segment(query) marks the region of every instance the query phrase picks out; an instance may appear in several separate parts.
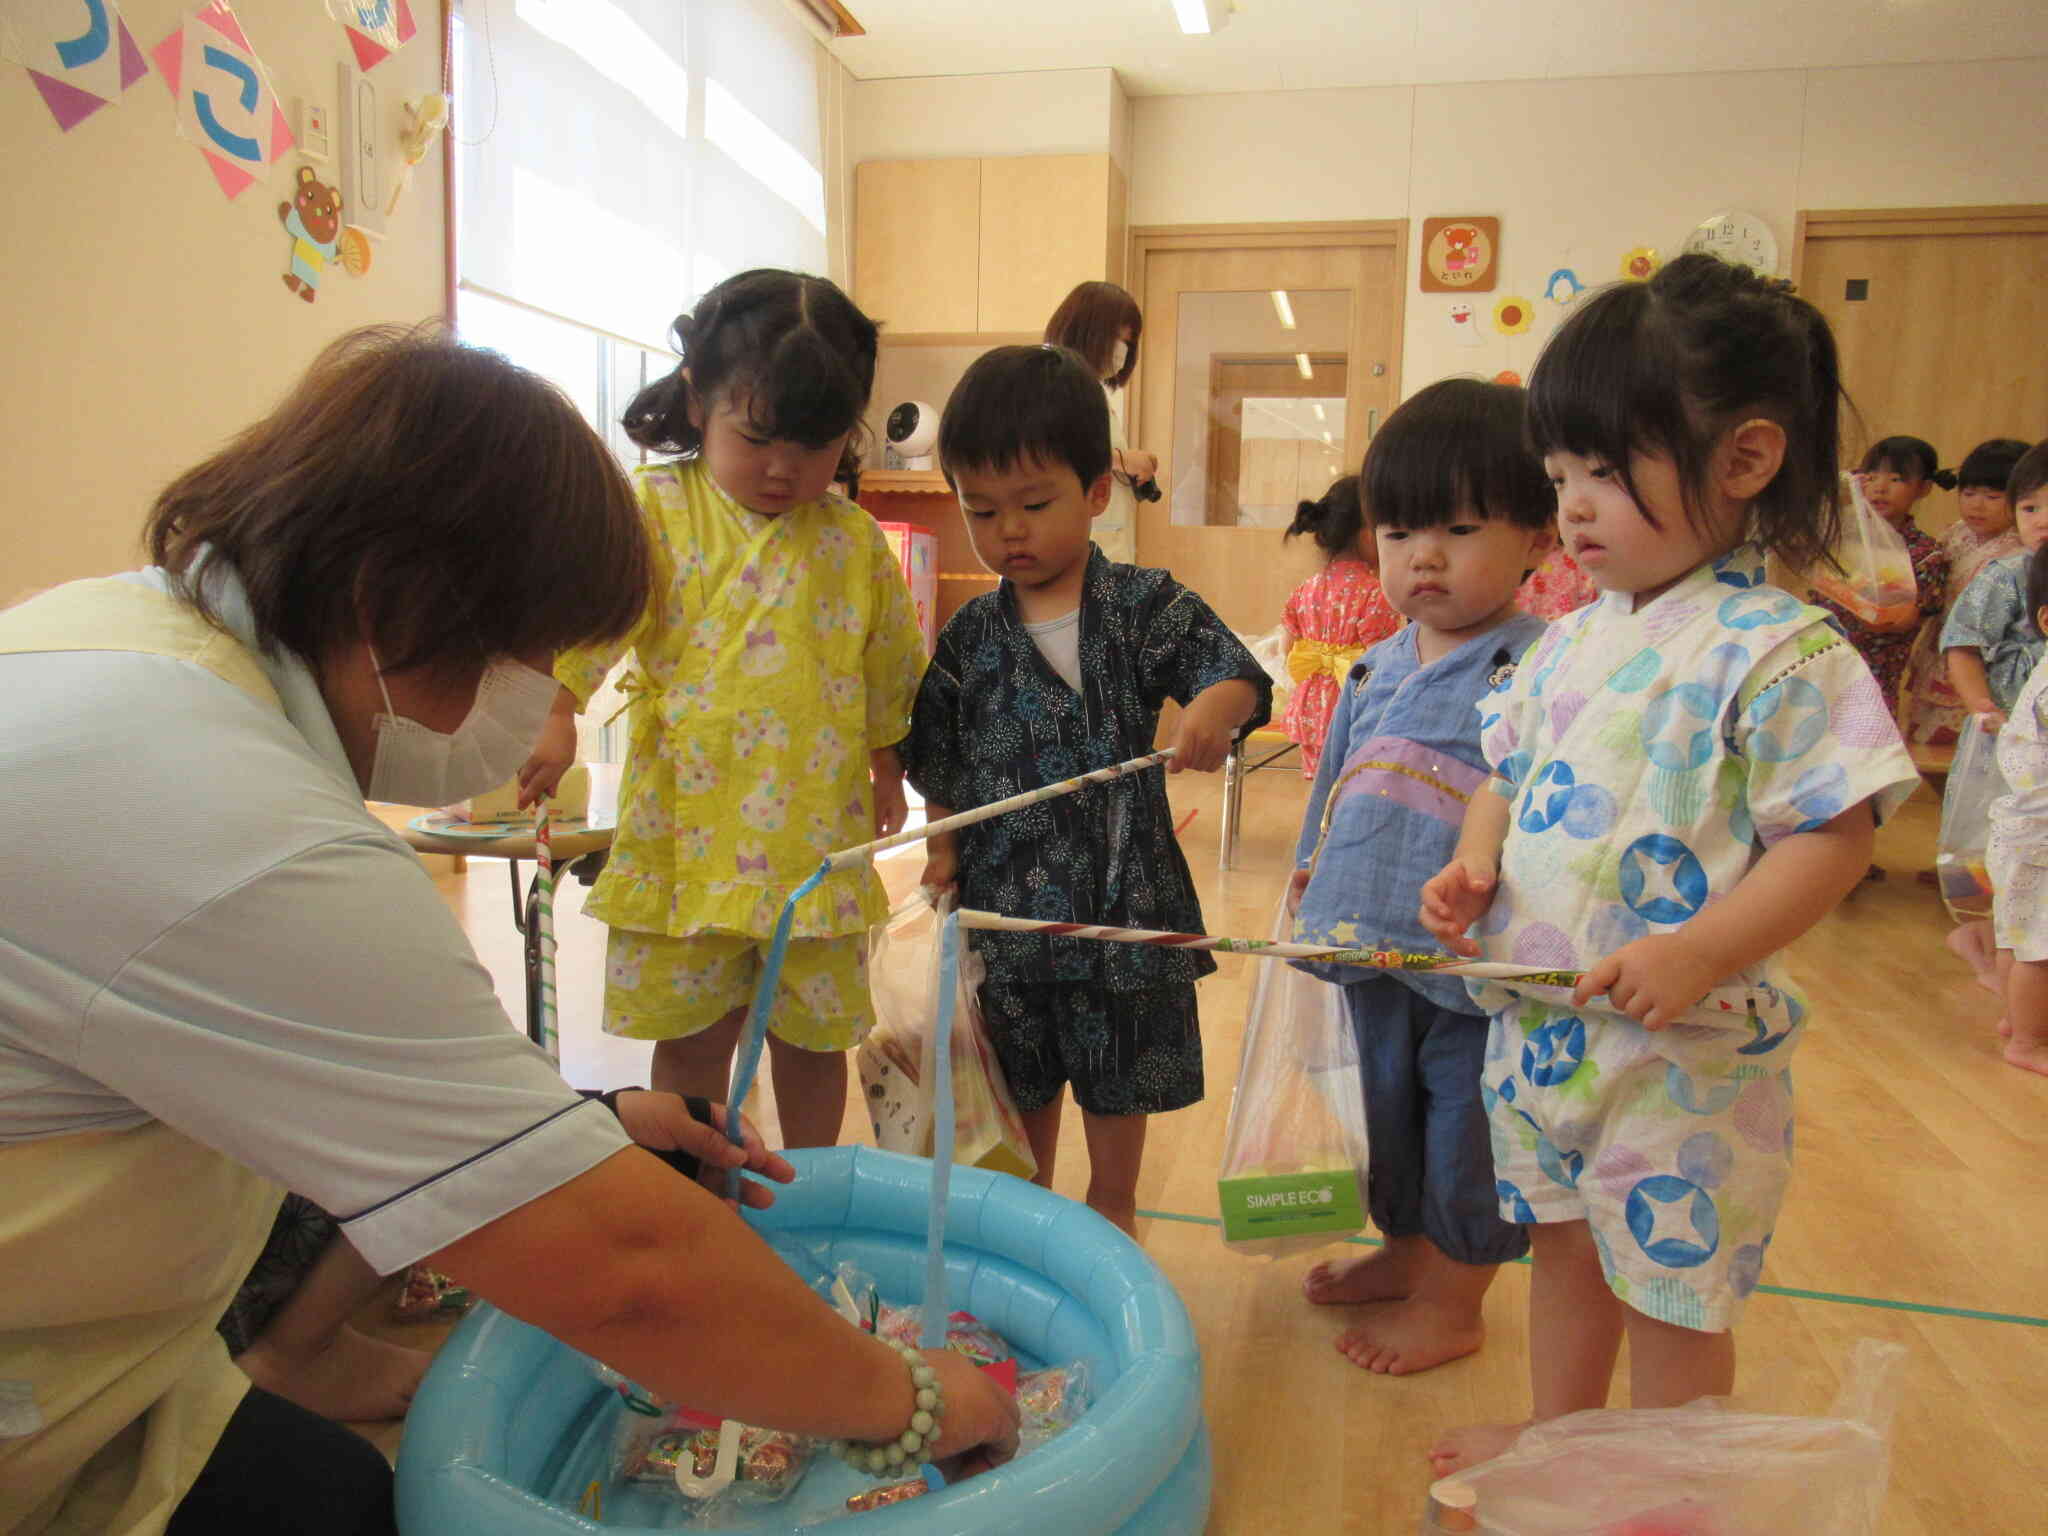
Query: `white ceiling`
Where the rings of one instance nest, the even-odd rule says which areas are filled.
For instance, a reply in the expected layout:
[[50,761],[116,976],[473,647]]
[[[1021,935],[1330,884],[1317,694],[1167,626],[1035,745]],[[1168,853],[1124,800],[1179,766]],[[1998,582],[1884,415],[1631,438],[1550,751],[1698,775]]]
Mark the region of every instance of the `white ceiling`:
[[[1211,36],[1183,36],[1167,0],[846,0],[868,35],[839,39],[834,51],[858,79],[1112,67],[1133,96],[1599,76],[2010,59],[2048,55],[2048,5],[2039,0],[1468,0],[1239,0],[1227,25]],[[1967,103],[1901,99],[1900,111],[1968,111]]]

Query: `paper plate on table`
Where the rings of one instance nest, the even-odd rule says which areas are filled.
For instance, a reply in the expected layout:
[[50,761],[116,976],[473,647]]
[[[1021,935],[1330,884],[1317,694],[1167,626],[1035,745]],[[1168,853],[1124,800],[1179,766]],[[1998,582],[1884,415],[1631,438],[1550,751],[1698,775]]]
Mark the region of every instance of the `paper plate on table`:
[[[490,840],[533,835],[535,821],[530,817],[501,818],[482,822],[468,822],[443,811],[434,811],[414,818],[408,825],[411,830],[438,837]],[[550,821],[554,834],[577,833],[591,829],[588,817],[555,817]]]

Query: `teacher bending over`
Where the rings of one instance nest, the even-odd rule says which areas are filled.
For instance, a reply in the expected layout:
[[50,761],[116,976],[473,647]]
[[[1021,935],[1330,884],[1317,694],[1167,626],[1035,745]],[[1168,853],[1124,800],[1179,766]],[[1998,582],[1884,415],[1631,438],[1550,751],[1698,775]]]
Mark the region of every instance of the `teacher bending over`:
[[[0,803],[7,811],[10,877],[0,886],[0,1532],[141,1533],[271,1529],[344,1533],[392,1531],[390,1470],[363,1440],[256,1388],[230,1362],[214,1325],[262,1244],[286,1187],[337,1214],[343,1235],[380,1274],[423,1259],[524,1319],[674,1398],[753,1422],[819,1435],[885,1441],[910,1423],[915,1396],[902,1358],[822,1306],[724,1202],[631,1142],[612,1112],[578,1096],[505,1016],[486,972],[411,851],[366,811],[363,797],[438,804],[508,781],[530,753],[555,691],[548,673],[556,649],[626,634],[646,607],[652,560],[629,487],[598,438],[550,385],[498,358],[427,332],[361,331],[332,346],[276,410],[163,492],[147,526],[150,569],[58,587],[0,614]],[[946,1400],[939,1454],[1014,1448],[1015,1408],[960,1355],[935,1353]],[[648,1140],[730,1164],[743,1156],[659,1095],[631,1115]],[[745,1158],[759,1172],[790,1175],[753,1140]]]

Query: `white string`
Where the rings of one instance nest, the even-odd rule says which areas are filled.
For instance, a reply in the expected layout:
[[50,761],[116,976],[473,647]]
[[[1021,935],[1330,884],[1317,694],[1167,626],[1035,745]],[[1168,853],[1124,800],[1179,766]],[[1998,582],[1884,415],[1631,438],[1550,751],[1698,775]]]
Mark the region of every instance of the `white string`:
[[[489,140],[494,133],[499,114],[500,91],[496,70],[490,15],[492,0],[476,0],[476,9],[482,13],[485,51],[489,63],[492,92],[492,101],[490,125],[481,136],[475,139],[464,139],[450,132],[454,142],[464,147],[477,147]],[[465,0],[458,11],[466,34],[470,4]],[[461,90],[455,89],[450,92],[451,99],[460,107],[462,100]]]

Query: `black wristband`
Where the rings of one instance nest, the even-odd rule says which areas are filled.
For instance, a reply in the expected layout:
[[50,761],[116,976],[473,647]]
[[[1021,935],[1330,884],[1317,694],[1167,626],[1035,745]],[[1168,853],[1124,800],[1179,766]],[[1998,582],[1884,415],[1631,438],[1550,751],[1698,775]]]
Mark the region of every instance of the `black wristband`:
[[[699,1158],[684,1151],[641,1147],[689,1179],[696,1180],[700,1177],[701,1165]],[[618,1097],[625,1092],[642,1091],[637,1085],[601,1092],[579,1089],[582,1095],[603,1104],[615,1117],[619,1116]],[[711,1124],[709,1100],[698,1096],[682,1096],[686,1109],[695,1121]]]

